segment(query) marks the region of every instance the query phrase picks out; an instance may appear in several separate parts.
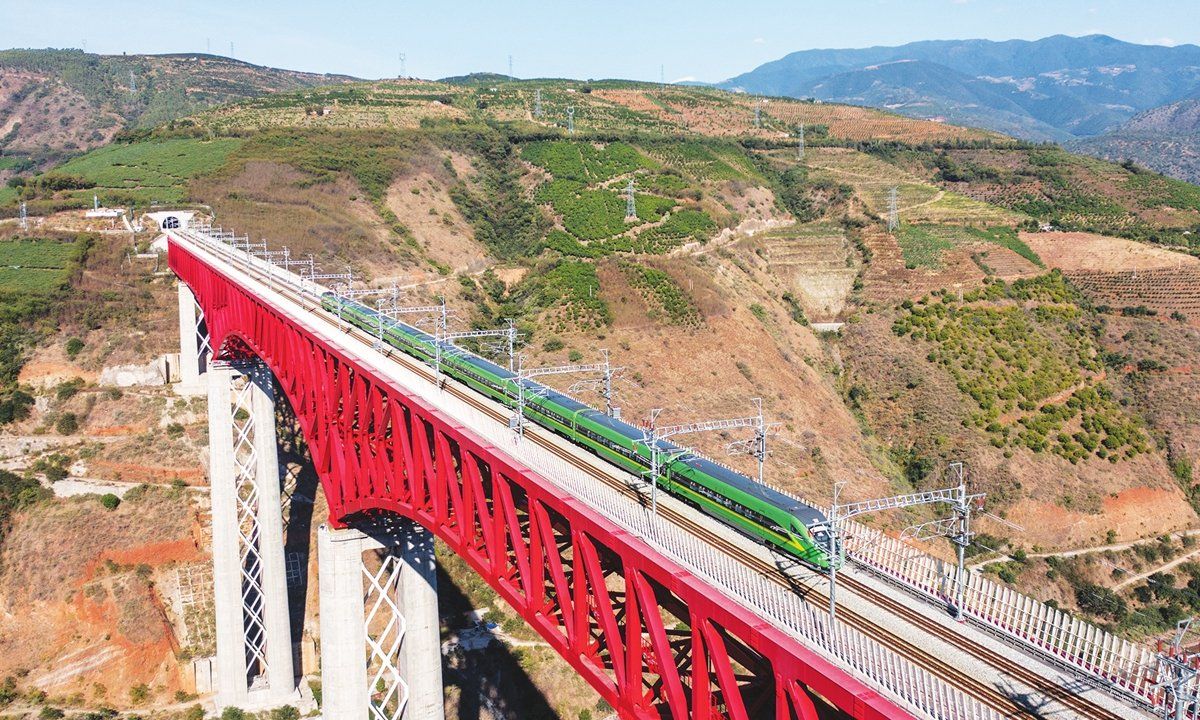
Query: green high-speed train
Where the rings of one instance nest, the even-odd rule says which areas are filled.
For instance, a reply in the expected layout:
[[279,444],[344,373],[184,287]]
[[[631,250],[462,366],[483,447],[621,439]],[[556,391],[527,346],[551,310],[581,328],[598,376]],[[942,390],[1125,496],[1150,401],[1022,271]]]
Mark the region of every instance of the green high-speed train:
[[[552,431],[633,474],[644,474],[652,462],[641,430],[530,379],[519,379],[515,373],[473,354],[466,353],[446,342],[438,353],[437,338],[404,323],[382,316],[370,307],[328,292],[321,296],[323,308],[416,359],[433,366],[440,359],[440,372],[512,409],[518,404],[518,382],[524,385],[526,419]],[[662,466],[658,486],[723,522],[818,567],[828,568],[831,556],[841,555],[830,551],[831,536],[827,519],[820,510],[765,486],[745,476],[702,457],[687,454]],[[682,448],[666,441],[657,442],[661,457],[673,457]]]

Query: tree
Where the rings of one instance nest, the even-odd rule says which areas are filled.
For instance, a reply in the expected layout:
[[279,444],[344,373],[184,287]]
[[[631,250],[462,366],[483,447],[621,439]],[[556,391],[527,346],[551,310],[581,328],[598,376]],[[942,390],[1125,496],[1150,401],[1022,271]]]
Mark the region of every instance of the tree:
[[1107,616],[1118,621],[1124,619],[1128,612],[1127,604],[1124,599],[1120,597],[1111,589],[1090,583],[1082,585],[1075,590],[1076,600],[1081,609],[1094,615]]
[[107,493],[100,497],[101,506],[108,510],[115,510],[120,505],[121,501],[119,497],[111,493]]

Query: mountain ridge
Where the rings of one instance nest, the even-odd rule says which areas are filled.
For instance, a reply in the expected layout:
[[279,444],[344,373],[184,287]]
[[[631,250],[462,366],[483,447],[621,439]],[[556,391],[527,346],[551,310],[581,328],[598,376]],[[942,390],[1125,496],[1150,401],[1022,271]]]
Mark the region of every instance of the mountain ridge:
[[855,49],[817,49],[794,52],[715,85],[729,90],[876,106],[917,117],[943,119],[1004,132],[1029,140],[1065,142],[1112,133],[1140,113],[1200,95],[1200,46],[1187,44],[1171,47],[1130,43],[1104,35],[1072,36],[1056,35],[1036,40],[937,40]]

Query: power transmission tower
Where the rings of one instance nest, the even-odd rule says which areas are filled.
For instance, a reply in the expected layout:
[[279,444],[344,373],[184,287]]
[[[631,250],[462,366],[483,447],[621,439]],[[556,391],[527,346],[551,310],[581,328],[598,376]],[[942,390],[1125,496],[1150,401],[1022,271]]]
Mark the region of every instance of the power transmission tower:
[[631,178],[628,183],[626,190],[627,207],[626,210],[626,222],[637,219],[634,190],[634,180]]
[[805,150],[805,128],[802,122],[799,127],[798,135],[797,156],[797,161],[803,161]]
[[887,231],[894,232],[898,227],[899,222],[898,217],[898,203],[897,188],[894,186],[889,189],[888,208]]
[[510,81],[515,79],[513,72],[513,57],[510,53],[508,56],[508,74]]
[[211,38],[206,37],[206,54],[211,54]]
[[761,98],[757,98],[754,109],[754,126],[757,128],[761,128],[762,124],[761,119]]
[[574,118],[575,110],[574,106],[568,106],[567,110],[568,122],[568,134],[573,136],[574,132]]
[[660,90],[665,89],[665,65],[660,64]]
[[137,91],[135,74],[133,70],[129,70],[130,89],[130,93],[135,95]]
[[27,207],[26,202],[22,201],[20,204],[20,209],[19,222],[22,232],[28,232],[28,224]]
[[233,41],[230,41],[230,50],[229,55],[232,60],[234,57],[234,45]]
[[407,78],[406,63],[406,53],[400,52],[398,56],[399,60],[400,68],[400,78]]
[[539,118],[543,116],[541,93],[541,89],[539,88],[535,90],[535,101],[533,114],[535,118]]

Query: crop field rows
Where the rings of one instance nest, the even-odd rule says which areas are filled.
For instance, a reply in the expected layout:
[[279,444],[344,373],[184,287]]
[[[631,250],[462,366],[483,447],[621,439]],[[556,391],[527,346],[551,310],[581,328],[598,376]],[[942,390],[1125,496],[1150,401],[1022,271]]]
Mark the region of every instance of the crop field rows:
[[1163,268],[1133,271],[1111,272],[1074,272],[1067,275],[1073,284],[1091,300],[1098,305],[1107,305],[1115,309],[1143,306],[1164,315],[1180,313],[1193,322],[1200,321],[1200,269],[1190,268]]
[[0,241],[0,295],[25,296],[38,296],[50,294],[65,286],[78,253],[78,245],[73,242],[61,242],[53,240],[22,240]]
[[[648,193],[644,189],[662,187],[668,195],[680,195],[689,189],[688,182],[678,175],[657,174],[663,167],[659,160],[647,156],[631,145],[616,142],[600,147],[587,142],[541,141],[526,144],[522,149],[522,158],[548,172],[552,179],[539,186],[533,195],[536,201],[550,206],[561,221],[562,231],[553,231],[547,239],[549,247],[574,257],[597,257],[614,252],[662,253],[691,239],[704,240],[716,230],[716,224],[703,212],[693,207],[682,205],[672,197]],[[627,177],[635,181],[634,205],[635,218],[627,218],[622,182]]]
[[905,265],[911,269],[917,267],[938,268],[942,266],[942,257],[945,252],[960,246],[982,244],[997,246],[1010,251],[1026,261],[1024,267],[1017,261],[1006,261],[1012,270],[1031,271],[1043,266],[1041,259],[1018,235],[1012,228],[1004,227],[985,229],[966,226],[926,224],[903,224],[895,235],[903,254]]

